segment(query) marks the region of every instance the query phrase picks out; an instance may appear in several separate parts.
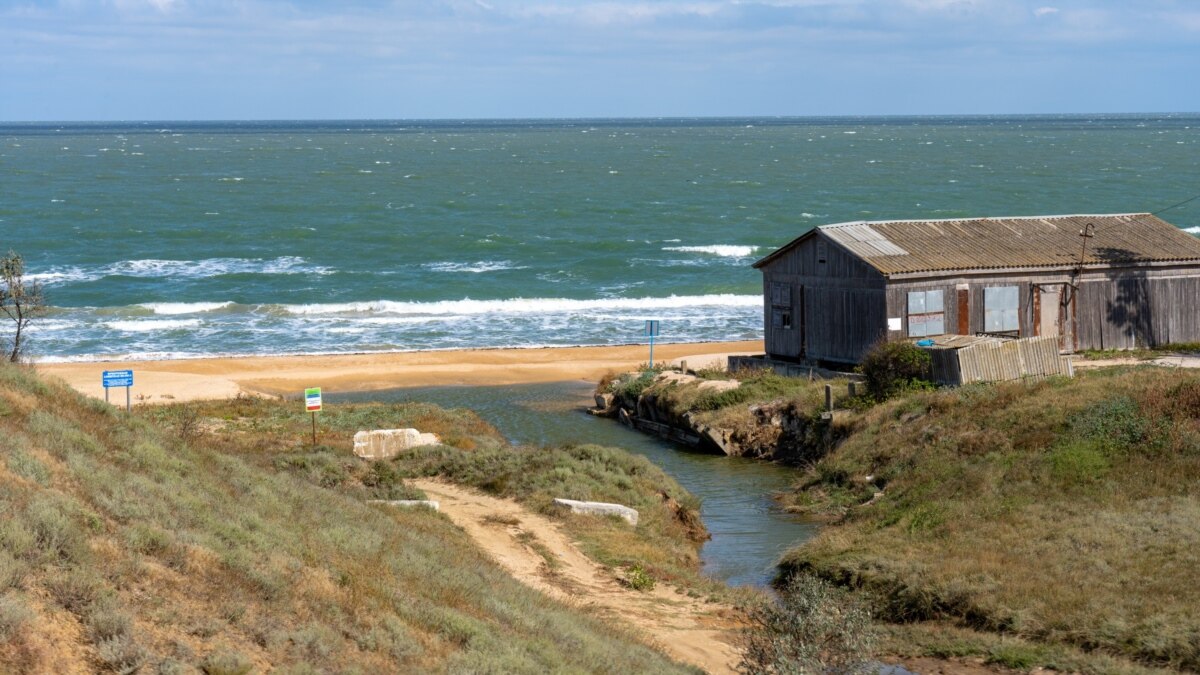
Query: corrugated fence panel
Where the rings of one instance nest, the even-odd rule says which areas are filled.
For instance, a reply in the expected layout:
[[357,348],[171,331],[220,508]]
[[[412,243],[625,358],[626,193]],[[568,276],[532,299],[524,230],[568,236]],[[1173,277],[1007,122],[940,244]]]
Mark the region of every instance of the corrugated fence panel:
[[1059,355],[1057,339],[1054,335],[988,344],[979,344],[959,349],[930,348],[925,351],[931,354],[933,379],[940,384],[957,385],[981,382],[1013,380],[1028,377],[1044,377],[1052,375],[1070,375],[1068,359]]

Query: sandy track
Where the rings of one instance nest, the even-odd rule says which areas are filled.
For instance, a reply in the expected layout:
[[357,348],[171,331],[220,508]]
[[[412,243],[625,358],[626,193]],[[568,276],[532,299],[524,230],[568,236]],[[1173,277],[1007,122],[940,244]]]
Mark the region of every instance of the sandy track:
[[[731,673],[738,658],[732,643],[735,637],[728,606],[701,602],[660,584],[648,592],[632,590],[620,584],[610,571],[586,557],[555,523],[526,509],[515,502],[482,494],[439,481],[424,479],[413,484],[439,503],[441,511],[470,536],[494,559],[519,581],[564,602],[632,625],[645,641],[679,661],[698,666],[711,673]],[[538,547],[558,560],[557,569],[551,570]]]

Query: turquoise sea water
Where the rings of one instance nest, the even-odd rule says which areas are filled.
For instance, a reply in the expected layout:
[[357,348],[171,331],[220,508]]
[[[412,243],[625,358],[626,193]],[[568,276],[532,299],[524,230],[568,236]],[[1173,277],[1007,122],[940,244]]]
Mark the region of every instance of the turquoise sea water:
[[[760,278],[749,263],[817,224],[866,219],[1154,211],[1200,193],[1200,115],[1124,116],[438,122],[0,124],[0,246],[24,253],[31,273],[45,283],[54,312],[33,332],[33,354],[48,360],[105,358],[624,343],[639,341],[643,319],[662,319],[663,341],[743,339],[761,336]],[[1200,233],[1199,201],[1162,214],[1180,227]]]

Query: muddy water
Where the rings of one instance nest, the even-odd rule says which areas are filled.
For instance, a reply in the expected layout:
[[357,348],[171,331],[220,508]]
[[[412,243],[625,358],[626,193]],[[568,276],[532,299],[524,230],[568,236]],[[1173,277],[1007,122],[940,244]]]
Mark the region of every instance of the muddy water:
[[713,538],[701,550],[705,573],[734,585],[760,585],[769,582],[777,558],[788,548],[812,537],[817,526],[776,510],[769,495],[788,486],[795,470],[759,461],[695,453],[630,430],[613,421],[591,417],[582,410],[591,403],[592,384],[585,382],[560,383],[495,387],[453,387],[404,389],[336,397],[342,400],[425,401],[448,407],[472,408],[514,442],[540,444],[589,443],[621,447],[649,458],[702,500],[701,515]]

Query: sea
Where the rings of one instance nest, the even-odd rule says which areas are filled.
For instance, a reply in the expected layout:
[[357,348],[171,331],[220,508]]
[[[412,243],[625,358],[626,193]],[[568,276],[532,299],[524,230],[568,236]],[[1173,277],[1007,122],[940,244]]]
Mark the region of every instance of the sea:
[[1200,193],[1200,114],[690,119],[61,123],[0,123],[0,247],[23,255],[28,279],[42,282],[51,313],[32,327],[28,352],[40,361],[188,358],[221,355],[300,354],[639,343],[647,320],[660,320],[660,342],[742,340],[762,337],[761,277],[751,263],[819,224],[864,220],[1158,211],[1178,227],[1200,235],[1200,200],[1180,204]]

